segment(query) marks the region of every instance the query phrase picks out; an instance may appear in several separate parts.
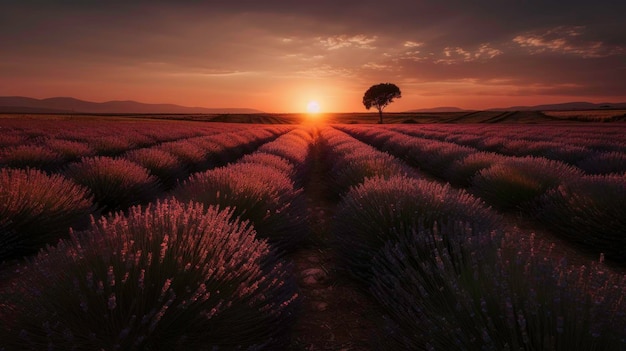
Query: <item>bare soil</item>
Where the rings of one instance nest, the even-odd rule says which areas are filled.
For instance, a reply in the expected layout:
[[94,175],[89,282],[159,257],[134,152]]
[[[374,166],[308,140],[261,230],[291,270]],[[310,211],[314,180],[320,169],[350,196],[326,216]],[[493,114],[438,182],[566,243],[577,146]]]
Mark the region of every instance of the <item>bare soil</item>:
[[309,242],[289,257],[294,262],[295,270],[299,285],[302,305],[298,319],[293,328],[292,341],[289,350],[305,350],[310,351],[327,350],[346,351],[377,350],[376,346],[380,339],[382,316],[376,304],[363,289],[350,279],[341,269],[336,252],[333,247],[332,219],[337,202],[327,188],[326,177],[328,166],[325,162],[322,147],[318,144],[314,152],[315,156],[314,165],[304,189],[307,200],[312,233]]

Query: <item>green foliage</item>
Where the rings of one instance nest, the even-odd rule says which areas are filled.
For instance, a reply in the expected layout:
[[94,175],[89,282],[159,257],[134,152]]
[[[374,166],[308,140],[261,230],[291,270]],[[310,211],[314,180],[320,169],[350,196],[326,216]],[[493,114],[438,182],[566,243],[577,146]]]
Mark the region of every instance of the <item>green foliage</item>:
[[265,241],[256,239],[254,231],[244,223],[232,219],[232,211],[205,207],[196,203],[183,204],[172,199],[144,207],[133,207],[127,216],[117,214],[102,218],[86,231],[72,235],[71,240],[63,241],[56,247],[49,247],[23,268],[19,277],[0,293],[3,302],[0,315],[12,315],[0,322],[0,346],[10,350],[40,350],[43,344],[49,350],[212,350],[278,349],[285,346],[296,302],[295,285],[288,268],[277,259]]
[[390,83],[382,83],[375,85],[371,86],[365,93],[363,97],[363,103],[368,111],[371,107],[375,107],[378,110],[380,115],[380,119],[379,123],[382,123],[382,112],[384,108],[396,98],[401,98],[401,92],[399,88],[394,84]]

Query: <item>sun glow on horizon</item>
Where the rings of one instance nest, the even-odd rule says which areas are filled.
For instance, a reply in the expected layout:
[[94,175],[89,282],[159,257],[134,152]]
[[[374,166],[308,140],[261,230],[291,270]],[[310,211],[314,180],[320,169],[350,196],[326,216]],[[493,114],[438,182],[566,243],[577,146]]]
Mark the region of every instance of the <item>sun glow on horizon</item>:
[[321,112],[321,107],[320,105],[317,101],[313,100],[312,100],[307,103],[306,110],[309,114],[317,114]]

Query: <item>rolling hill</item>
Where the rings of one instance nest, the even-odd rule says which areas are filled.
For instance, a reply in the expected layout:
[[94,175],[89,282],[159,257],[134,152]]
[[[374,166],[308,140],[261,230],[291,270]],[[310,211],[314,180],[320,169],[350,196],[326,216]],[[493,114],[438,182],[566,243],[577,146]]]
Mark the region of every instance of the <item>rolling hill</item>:
[[[600,103],[578,102],[569,102],[565,103],[536,105],[532,106],[516,106],[497,108],[489,108],[484,111],[548,111],[565,110],[569,111],[576,110],[617,109],[626,109],[626,102],[616,103]],[[405,112],[433,113],[438,112],[459,112],[474,111],[469,109],[464,109],[456,107],[435,107],[433,108],[427,108],[410,110]]]
[[235,114],[262,113],[262,111],[245,108],[213,108],[189,107],[171,104],[149,104],[132,101],[123,101],[93,102],[85,101],[69,97],[59,97],[43,99],[38,99],[16,96],[0,97],[0,112],[9,113],[76,113],[99,114],[207,114]]

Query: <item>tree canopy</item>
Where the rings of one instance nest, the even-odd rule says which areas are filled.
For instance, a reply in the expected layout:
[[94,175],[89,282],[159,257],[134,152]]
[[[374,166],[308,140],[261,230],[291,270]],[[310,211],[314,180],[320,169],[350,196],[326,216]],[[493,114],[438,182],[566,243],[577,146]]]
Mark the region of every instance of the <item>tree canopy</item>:
[[383,109],[396,98],[401,98],[401,92],[399,88],[395,84],[389,83],[382,83],[375,85],[371,86],[365,93],[363,97],[363,103],[368,111],[371,107],[375,107],[378,110],[380,118],[379,123],[383,124]]

